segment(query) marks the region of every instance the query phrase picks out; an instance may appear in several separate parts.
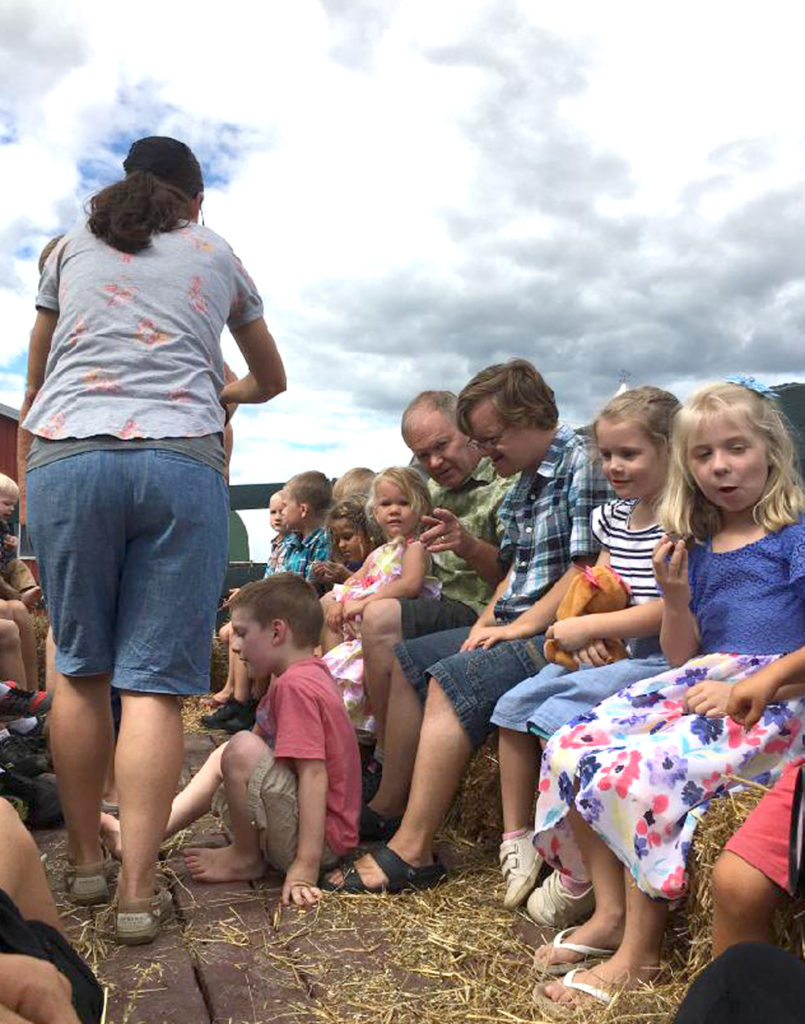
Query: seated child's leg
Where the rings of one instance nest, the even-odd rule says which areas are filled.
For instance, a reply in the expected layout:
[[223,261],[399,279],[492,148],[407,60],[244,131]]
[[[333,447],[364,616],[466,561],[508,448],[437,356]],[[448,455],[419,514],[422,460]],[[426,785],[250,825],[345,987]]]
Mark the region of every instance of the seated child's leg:
[[17,625],[20,637],[21,653],[26,677],[24,682],[20,680],[20,685],[24,685],[29,690],[34,691],[39,688],[36,643],[36,638],[30,613],[22,601],[17,600],[5,602],[7,613]]
[[184,851],[185,862],[193,878],[199,881],[213,882],[258,879],[264,874],[265,865],[260,846],[260,835],[258,829],[252,822],[247,799],[250,779],[260,761],[268,755],[268,749],[264,741],[254,733],[245,731],[237,734],[225,746],[220,762],[220,766],[228,810],[232,844],[224,848],[214,849],[191,848]]
[[713,872],[714,911],[713,930],[713,955],[718,956],[730,946],[746,941],[772,942],[772,915],[776,907],[784,902],[786,894],[759,870],[734,853],[725,850],[716,862]]
[[769,941],[771,937],[771,918],[773,909],[785,900],[788,884],[789,848],[789,833],[794,790],[800,767],[794,765],[787,770],[771,791],[767,793],[727,844],[714,869],[713,878],[715,905],[713,946],[716,956],[731,945],[745,940]]
[[0,622],[0,679],[14,681],[22,688],[26,687],[25,676],[25,669],[22,658],[19,630],[14,620],[2,618]]
[[166,838],[185,828],[211,809],[213,798],[222,780],[221,762],[224,752],[229,744],[225,743],[214,750],[185,788],[174,798],[166,830]]
[[248,703],[251,699],[251,685],[246,664],[235,655],[235,660],[231,668],[233,679],[233,691],[234,699],[242,704]]
[[539,770],[540,750],[537,738],[527,733],[500,727],[498,741],[501,795],[503,810],[503,828],[507,833],[523,829],[529,829],[533,820],[533,805]]

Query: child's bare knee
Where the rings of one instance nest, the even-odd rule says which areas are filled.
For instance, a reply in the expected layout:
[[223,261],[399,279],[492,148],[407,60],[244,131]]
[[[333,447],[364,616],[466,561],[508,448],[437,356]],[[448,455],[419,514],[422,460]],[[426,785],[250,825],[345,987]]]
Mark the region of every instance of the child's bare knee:
[[18,646],[20,640],[19,627],[13,619],[0,619],[0,647],[5,648]]
[[714,899],[719,909],[734,913],[751,901],[750,895],[757,887],[752,884],[761,878],[761,873],[740,858],[726,851],[719,857],[714,866],[712,874],[712,883]]
[[266,743],[254,733],[245,730],[235,734],[232,739],[227,742],[221,758],[221,769],[223,774],[250,772],[266,751]]

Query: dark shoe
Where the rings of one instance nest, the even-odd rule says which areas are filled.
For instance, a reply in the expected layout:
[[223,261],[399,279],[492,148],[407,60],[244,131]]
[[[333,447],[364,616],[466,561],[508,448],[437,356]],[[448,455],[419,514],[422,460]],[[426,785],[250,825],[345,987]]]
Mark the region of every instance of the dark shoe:
[[228,701],[215,711],[201,717],[201,723],[204,727],[212,729],[218,729],[223,728],[224,723],[236,714],[243,705],[231,697]]
[[382,777],[382,762],[378,761],[372,756],[364,765],[362,771],[362,799],[364,804],[368,804],[375,796],[379,788]]
[[47,767],[42,754],[24,742],[24,738],[14,734],[11,734],[0,740],[0,767],[30,777],[41,774]]
[[30,779],[11,771],[0,771],[0,796],[8,800],[15,808],[22,821],[30,828],[44,828],[56,826],[63,820],[57,787],[54,779]]
[[359,835],[361,840],[368,841],[385,841],[389,839],[397,832],[402,819],[400,815],[389,818],[384,817],[366,804],[362,805],[359,827]]
[[319,887],[325,891],[367,894],[397,893],[409,890],[422,890],[434,887],[446,878],[446,871],[443,865],[438,861],[424,867],[415,867],[407,863],[384,844],[372,849],[371,854],[388,880],[386,884],[381,886],[366,886],[360,877],[354,862],[343,865],[343,881],[337,885],[322,877],[319,882]]
[[256,714],[256,710],[258,702],[254,699],[244,704],[239,704],[235,713],[223,724],[223,728],[227,733],[232,734],[245,730],[250,730],[254,727]]
[[20,688],[12,681],[4,681],[6,686],[10,687],[7,693],[0,698],[0,717],[6,719],[28,717],[48,710],[51,702],[51,696],[44,691],[27,691]]

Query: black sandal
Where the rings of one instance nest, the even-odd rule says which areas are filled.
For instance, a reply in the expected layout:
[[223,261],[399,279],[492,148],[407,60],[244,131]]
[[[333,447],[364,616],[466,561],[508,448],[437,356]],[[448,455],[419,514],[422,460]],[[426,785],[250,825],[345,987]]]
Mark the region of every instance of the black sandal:
[[424,890],[436,886],[445,878],[447,873],[443,865],[437,860],[433,864],[420,867],[415,867],[407,863],[384,843],[371,851],[372,856],[387,878],[387,882],[379,886],[367,886],[361,878],[354,862],[343,864],[343,881],[338,885],[323,878],[320,887],[323,891],[343,892],[355,894],[370,894],[397,893],[409,890]]

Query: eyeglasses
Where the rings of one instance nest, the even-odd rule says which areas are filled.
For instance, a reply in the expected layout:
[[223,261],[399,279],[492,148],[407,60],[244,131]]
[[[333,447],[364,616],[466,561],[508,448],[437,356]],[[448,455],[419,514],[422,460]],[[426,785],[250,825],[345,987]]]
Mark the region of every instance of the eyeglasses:
[[498,434],[486,439],[474,438],[468,440],[469,445],[479,451],[489,451],[498,449],[506,433],[506,428]]

